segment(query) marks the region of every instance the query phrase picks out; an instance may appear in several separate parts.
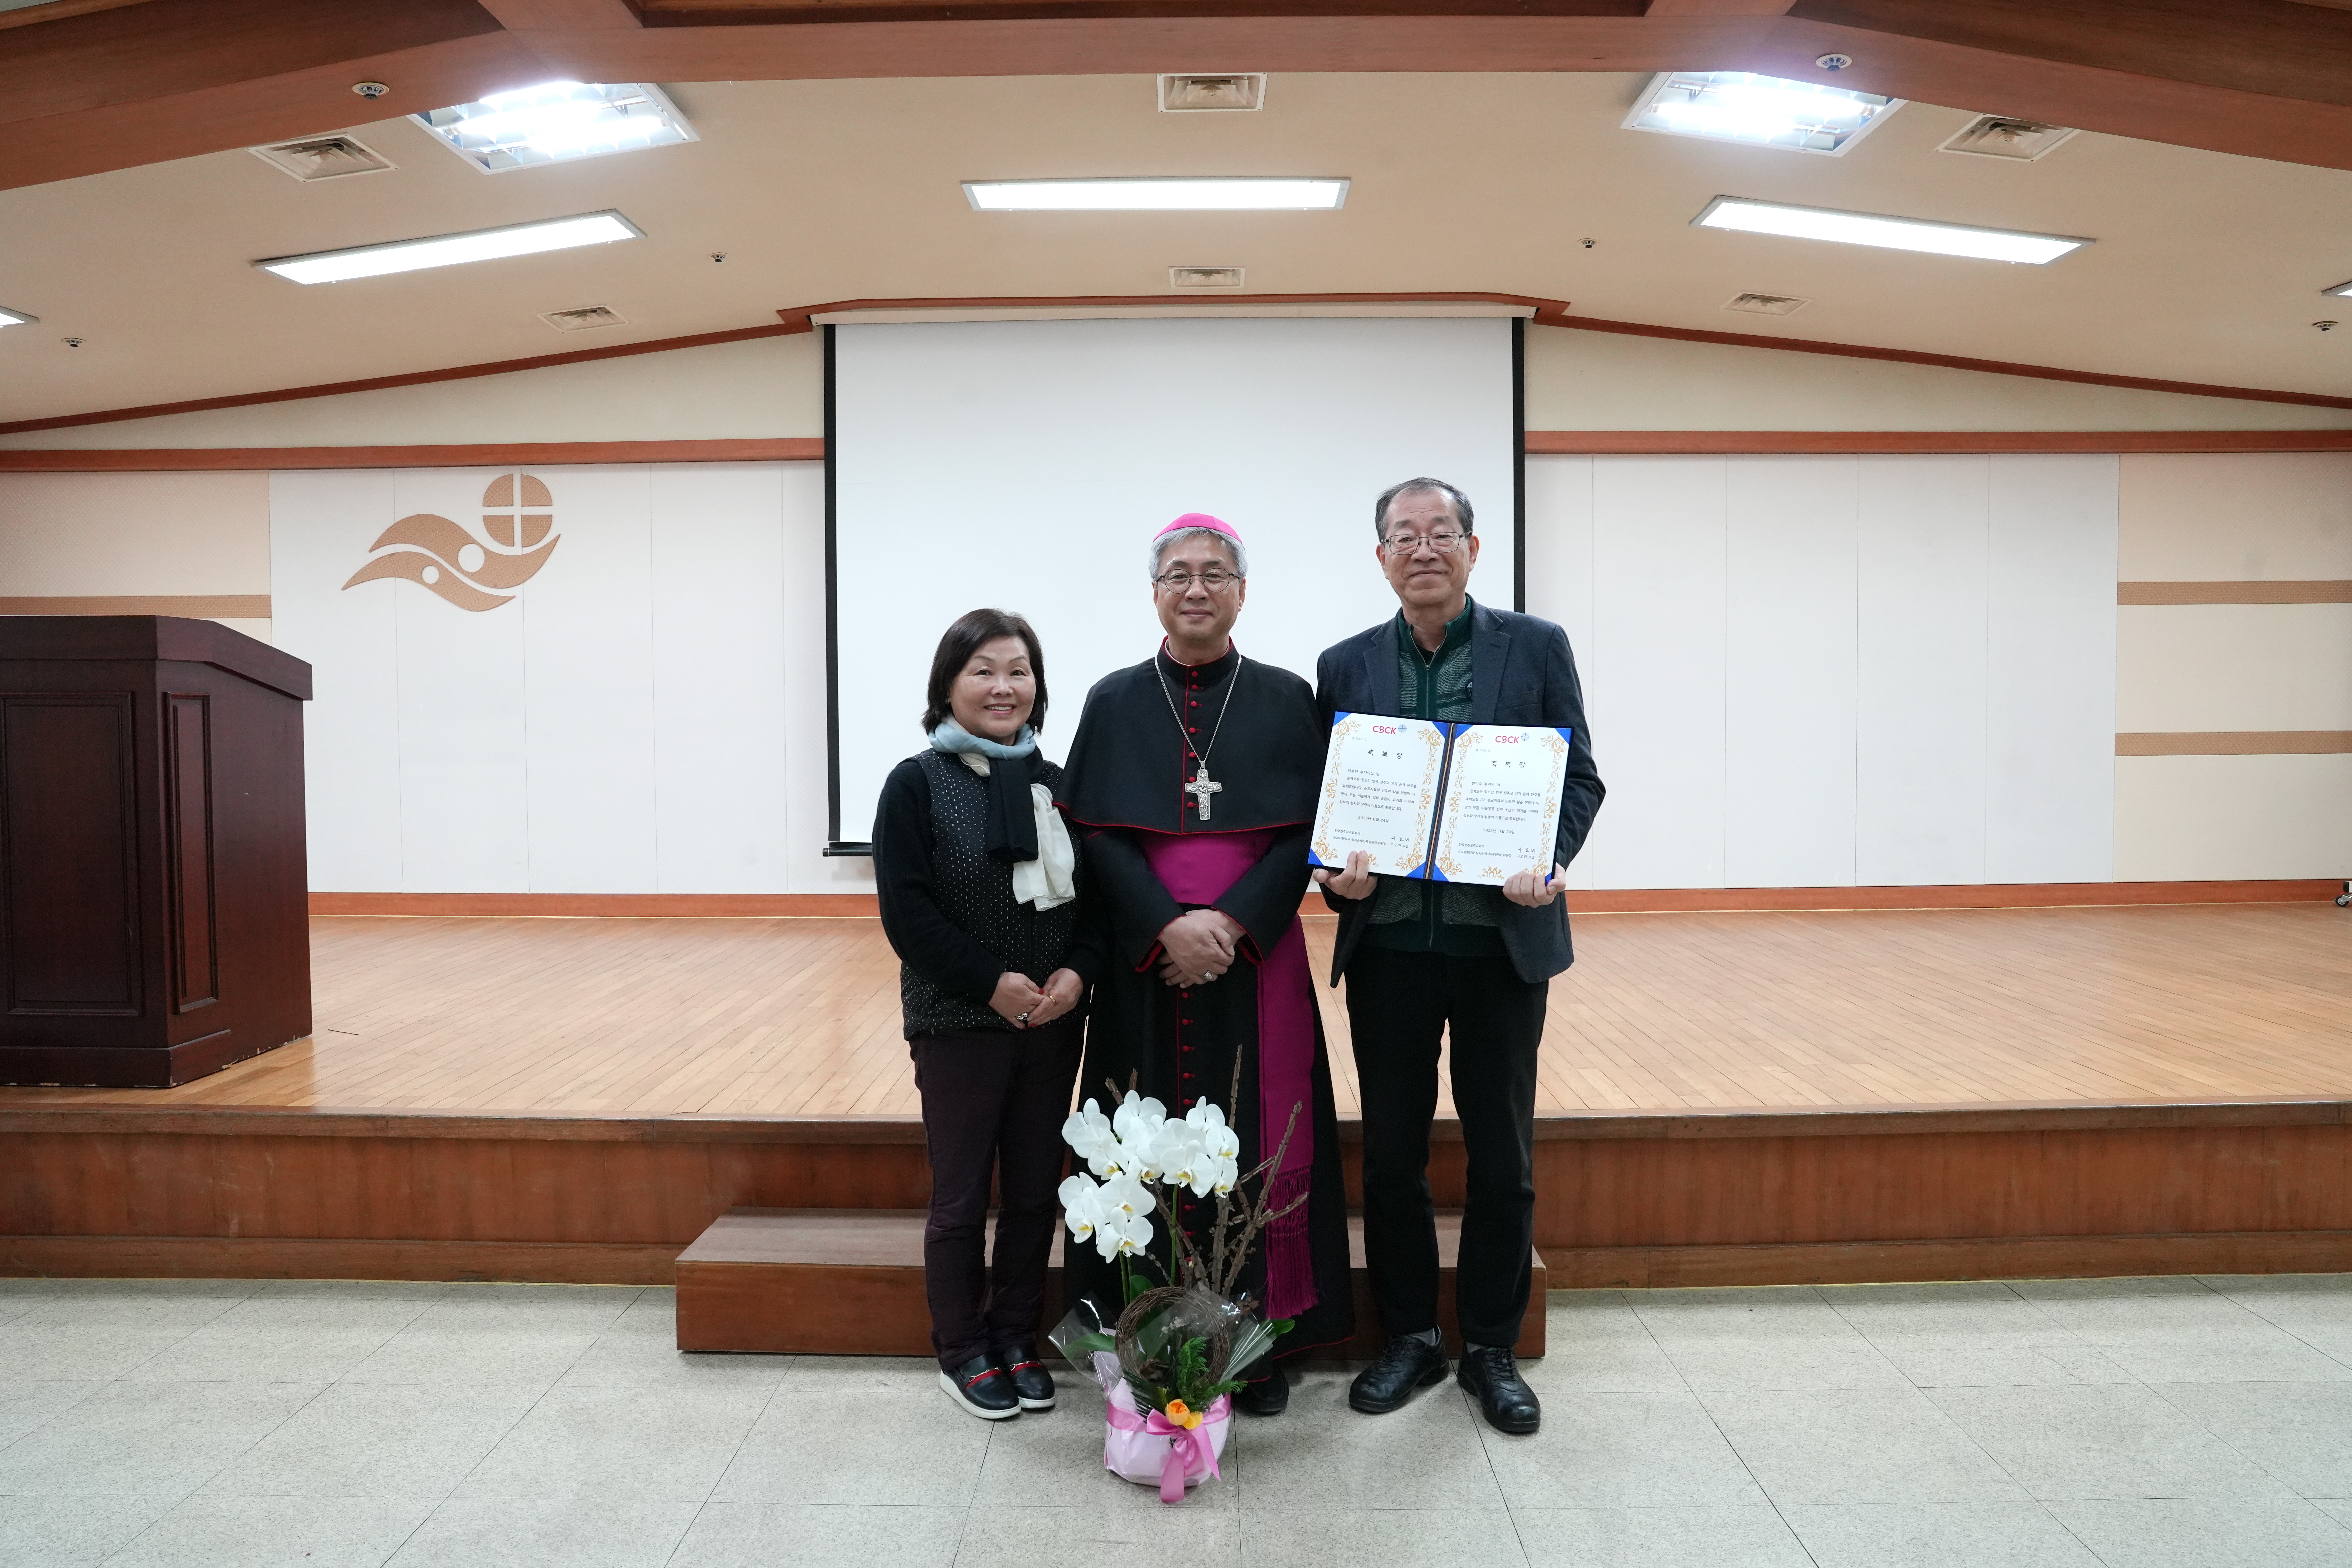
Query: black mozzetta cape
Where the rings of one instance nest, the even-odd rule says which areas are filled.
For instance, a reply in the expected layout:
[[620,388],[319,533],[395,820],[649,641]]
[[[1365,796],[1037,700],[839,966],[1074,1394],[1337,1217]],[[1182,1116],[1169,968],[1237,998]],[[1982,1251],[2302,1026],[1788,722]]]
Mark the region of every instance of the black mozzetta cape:
[[[1164,647],[1151,660],[1107,675],[1092,688],[1063,767],[1059,801],[1071,820],[1091,828],[1123,827],[1161,833],[1243,832],[1312,824],[1327,748],[1328,726],[1307,683],[1292,672],[1229,652],[1223,658],[1194,667],[1170,658]],[[1178,726],[1178,714],[1222,791],[1212,796],[1206,823],[1183,786],[1194,774],[1194,763]]]

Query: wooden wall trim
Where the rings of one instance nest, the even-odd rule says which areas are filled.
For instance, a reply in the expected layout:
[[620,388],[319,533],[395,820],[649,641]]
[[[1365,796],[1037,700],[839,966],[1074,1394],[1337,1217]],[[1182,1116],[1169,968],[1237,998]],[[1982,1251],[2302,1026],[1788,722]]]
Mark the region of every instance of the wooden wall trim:
[[[2088,907],[2321,901],[2334,899],[2341,884],[2329,879],[2262,880],[1750,889],[1578,889],[1566,895],[1571,913],[1758,912]],[[599,894],[320,892],[309,895],[312,917],[629,918],[872,918],[878,912],[870,894]],[[1300,911],[1310,918],[1330,916],[1319,894],[1308,893]]]
[[489,375],[792,334],[809,329],[784,324],[764,325],[402,374],[162,404],[112,409],[0,423],[0,435],[21,433],[343,395]]
[[1643,323],[1565,315],[1541,323],[1579,330],[1925,365],[1990,374],[2199,396],[2258,401],[2352,410],[2352,397],[2143,377],[1816,340],[1660,326]]
[[1526,450],[1531,456],[1822,455],[2072,453],[2096,454],[2222,452],[2245,453],[2352,451],[2352,428],[2338,430],[1982,431],[1527,431]]
[[1567,895],[1570,912],[1739,912],[1937,910],[2305,902],[2333,900],[2342,884],[2331,879],[2301,879],[1767,889],[1616,889],[1570,892]]
[[269,618],[272,614],[270,595],[41,595],[0,597],[0,616],[168,616],[198,618]]
[[2118,584],[2117,605],[2258,605],[2352,604],[2352,580],[2274,580],[2271,581],[2181,582],[2126,582]]
[[[1529,456],[1887,455],[2044,453],[2352,452],[2352,429],[2247,431],[1528,431],[1525,437]],[[822,437],[677,440],[336,447],[40,449],[0,450],[0,473],[257,470],[711,462],[822,461]],[[2321,583],[2307,584],[2123,584],[2124,592],[2192,591],[2279,593],[2279,597],[2211,598],[2120,598],[2126,604],[2256,603],[2336,603],[2346,599],[2298,596],[2301,593],[2352,595],[2352,584]]]
[[2116,737],[2116,756],[2302,755],[2352,753],[2352,731],[2126,732]]
[[749,437],[687,440],[332,447],[0,450],[0,473],[336,469],[340,468],[450,468],[710,462],[821,461],[824,454],[822,437]]
[[870,894],[500,894],[343,892],[313,892],[309,897],[312,917],[350,916],[553,918],[586,916],[702,918],[877,917],[877,898]]

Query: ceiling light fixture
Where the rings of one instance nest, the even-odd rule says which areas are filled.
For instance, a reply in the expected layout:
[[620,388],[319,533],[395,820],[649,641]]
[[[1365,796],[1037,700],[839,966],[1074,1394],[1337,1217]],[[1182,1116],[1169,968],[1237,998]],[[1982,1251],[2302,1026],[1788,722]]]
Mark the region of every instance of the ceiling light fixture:
[[1823,84],[1733,71],[1680,71],[1655,75],[1622,122],[1624,128],[1840,156],[1906,101]]
[[2043,265],[2093,242],[2088,239],[1783,205],[1718,195],[1691,222],[1697,226],[2031,265]]
[[699,140],[672,101],[654,84],[589,84],[562,80],[492,95],[481,100],[413,115],[417,123],[482,172],[498,173]]
[[1350,182],[1346,178],[1309,177],[1176,177],[1075,178],[962,182],[970,205],[978,211],[1214,211],[1336,210],[1344,205]]
[[2322,290],[2325,295],[2352,298],[2352,279],[2347,281]]
[[30,314],[0,307],[0,329],[16,325],[37,323],[40,319]]
[[616,211],[605,212],[445,236],[399,241],[255,261],[254,266],[302,284],[326,283],[607,243],[643,237],[643,232]]

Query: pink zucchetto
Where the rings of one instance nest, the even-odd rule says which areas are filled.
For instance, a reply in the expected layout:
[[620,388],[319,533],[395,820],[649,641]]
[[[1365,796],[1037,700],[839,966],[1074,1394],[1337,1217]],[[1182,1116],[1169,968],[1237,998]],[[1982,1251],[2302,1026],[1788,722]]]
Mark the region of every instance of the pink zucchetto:
[[1211,514],[1192,512],[1178,517],[1154,534],[1150,550],[1150,570],[1156,576],[1160,558],[1167,545],[1183,535],[1203,531],[1216,534],[1230,546],[1237,571],[1245,577],[1247,574],[1246,548],[1237,531],[1229,523]]

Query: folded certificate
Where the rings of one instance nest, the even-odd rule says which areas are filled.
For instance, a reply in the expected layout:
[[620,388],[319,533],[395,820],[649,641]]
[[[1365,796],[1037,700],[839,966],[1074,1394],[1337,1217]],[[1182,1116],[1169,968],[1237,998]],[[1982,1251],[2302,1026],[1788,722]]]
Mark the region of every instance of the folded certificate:
[[1571,732],[1566,729],[1448,723],[1345,712],[1335,715],[1309,853],[1310,865],[1344,868],[1351,852],[1364,851],[1373,872],[1498,887],[1517,870],[1551,871]]

